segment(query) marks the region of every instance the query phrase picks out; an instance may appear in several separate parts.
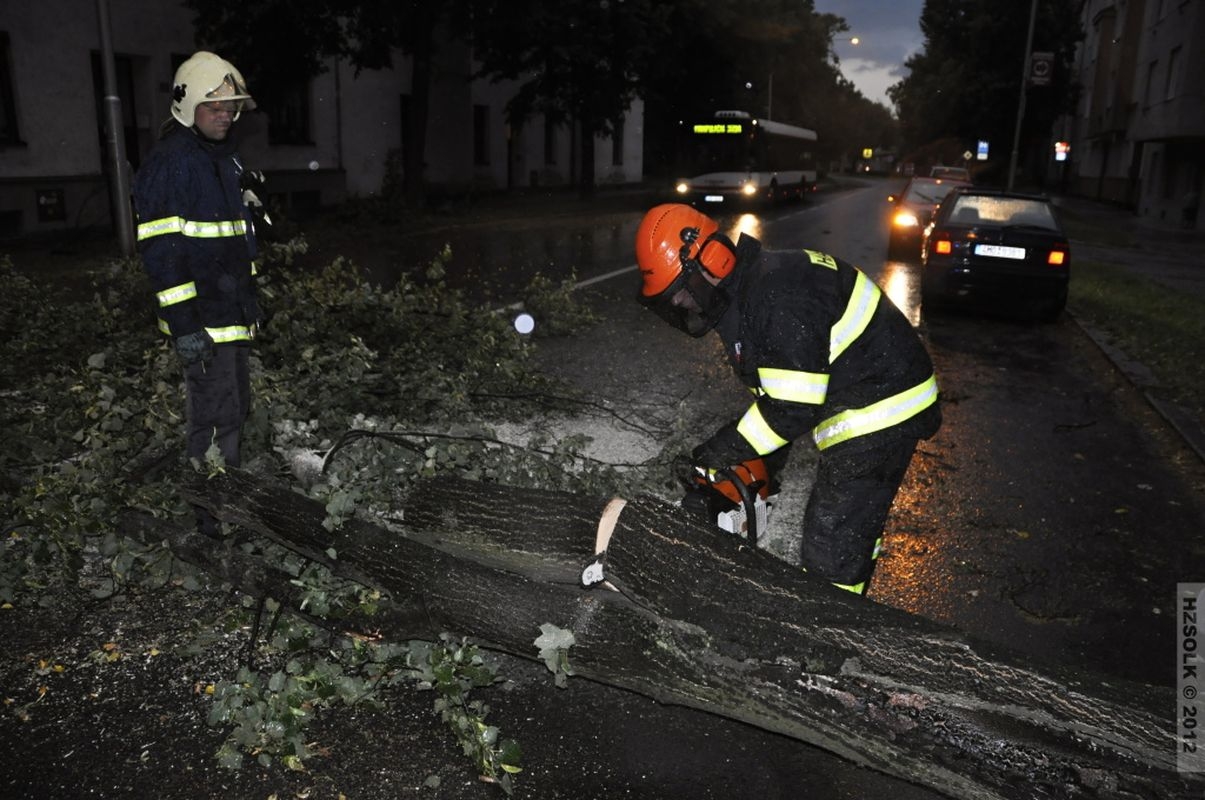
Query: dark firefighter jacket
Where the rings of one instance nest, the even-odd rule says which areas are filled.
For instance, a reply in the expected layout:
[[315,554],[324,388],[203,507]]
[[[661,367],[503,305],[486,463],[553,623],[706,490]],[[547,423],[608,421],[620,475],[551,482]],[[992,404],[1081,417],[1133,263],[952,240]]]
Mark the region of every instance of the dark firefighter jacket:
[[905,317],[866,275],[849,264],[817,251],[765,251],[753,237],[742,236],[737,249],[738,263],[728,285],[722,285],[734,298],[717,327],[737,376],[754,392],[755,400],[739,421],[720,430],[707,446],[731,463],[766,455],[809,433],[820,451],[835,448],[852,453],[904,438],[921,439],[934,435],[941,421],[933,366],[922,342]]
[[133,190],[138,222],[137,236],[141,255],[157,299],[159,327],[166,335],[177,337],[206,329],[216,344],[250,340],[260,315],[253,278],[256,244],[249,211],[243,201],[240,183],[243,170],[232,141],[208,142],[191,129],[179,125],[157,144],[136,176]]

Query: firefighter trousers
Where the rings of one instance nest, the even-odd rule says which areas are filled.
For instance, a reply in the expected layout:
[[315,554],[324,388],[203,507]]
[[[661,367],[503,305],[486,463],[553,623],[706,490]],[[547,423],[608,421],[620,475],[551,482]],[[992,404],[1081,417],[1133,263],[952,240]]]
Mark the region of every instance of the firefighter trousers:
[[916,439],[904,439],[867,450],[845,454],[839,450],[821,453],[815,482],[804,516],[801,549],[801,563],[806,570],[850,590],[863,593],[874,569],[885,524],[894,499],[906,473],[917,444]]
[[[210,360],[189,365],[184,368],[186,404],[186,456],[204,465],[210,445],[216,445],[227,465],[236,467],[241,464],[241,430],[250,410],[249,346],[240,344],[217,345]],[[194,507],[198,528],[202,533],[216,538],[220,536],[218,521],[205,509]]]

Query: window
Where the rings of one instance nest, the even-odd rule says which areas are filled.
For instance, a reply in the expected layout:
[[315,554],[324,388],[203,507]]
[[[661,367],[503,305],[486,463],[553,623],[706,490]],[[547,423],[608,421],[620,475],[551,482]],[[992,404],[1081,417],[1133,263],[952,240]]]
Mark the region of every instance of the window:
[[614,123],[612,137],[612,165],[618,167],[624,164],[624,130],[625,120],[621,118]]
[[1164,97],[1169,100],[1175,97],[1179,78],[1181,47],[1178,46],[1170,51],[1167,71]]
[[16,111],[15,91],[13,75],[11,64],[11,53],[8,32],[0,31],[0,147],[23,144],[20,139]]
[[544,161],[546,165],[554,165],[557,163],[556,150],[556,124],[552,119],[546,116],[544,122]]
[[262,109],[266,106],[268,118],[268,137],[270,145],[285,145],[312,144],[310,133],[311,106],[310,101],[310,82],[306,80],[285,88],[268,103],[259,104]]
[[1153,61],[1148,64],[1148,68],[1146,78],[1145,90],[1143,98],[1143,105],[1144,109],[1150,107],[1152,101],[1152,97],[1154,86],[1154,76],[1159,62]]
[[486,166],[490,164],[489,140],[489,109],[487,105],[473,105],[473,150],[474,164],[478,166]]

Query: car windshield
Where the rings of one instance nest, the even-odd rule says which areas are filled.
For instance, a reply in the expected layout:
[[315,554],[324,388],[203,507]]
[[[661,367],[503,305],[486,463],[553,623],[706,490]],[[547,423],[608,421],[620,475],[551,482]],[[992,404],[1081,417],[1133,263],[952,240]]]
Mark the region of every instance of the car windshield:
[[931,183],[913,183],[909,188],[903,200],[908,203],[921,204],[939,204],[954,187],[955,189],[956,184],[941,182]]
[[1044,201],[1024,198],[971,195],[958,197],[950,213],[949,222],[965,224],[980,222],[1005,226],[1022,226],[1037,227],[1057,231],[1059,227],[1048,204]]

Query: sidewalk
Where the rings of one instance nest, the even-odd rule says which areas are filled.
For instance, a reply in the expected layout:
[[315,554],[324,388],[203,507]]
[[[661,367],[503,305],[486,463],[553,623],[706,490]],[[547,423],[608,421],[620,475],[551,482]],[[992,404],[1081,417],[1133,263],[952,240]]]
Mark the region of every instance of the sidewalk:
[[[1151,220],[1114,205],[1076,197],[1056,196],[1053,203],[1070,219],[1074,259],[1103,261],[1125,267],[1137,275],[1158,281],[1174,289],[1205,298],[1205,231],[1184,229],[1174,224]],[[1077,221],[1094,230],[1093,242],[1076,237]]]
[[[1136,216],[1130,211],[1105,203],[1074,197],[1055,197],[1053,203],[1072,219],[1071,232],[1073,260],[1088,260],[1108,263],[1126,269],[1136,276],[1160,283],[1172,290],[1205,300],[1205,231],[1190,230]],[[1201,460],[1205,462],[1205,421],[1198,415],[1159,396],[1160,384],[1148,366],[1136,360],[1116,346],[1109,335],[1087,320],[1071,315],[1077,324],[1138,390],[1143,394],[1149,405],[1173,427]],[[1092,241],[1076,237],[1077,228],[1082,226],[1091,231]]]

